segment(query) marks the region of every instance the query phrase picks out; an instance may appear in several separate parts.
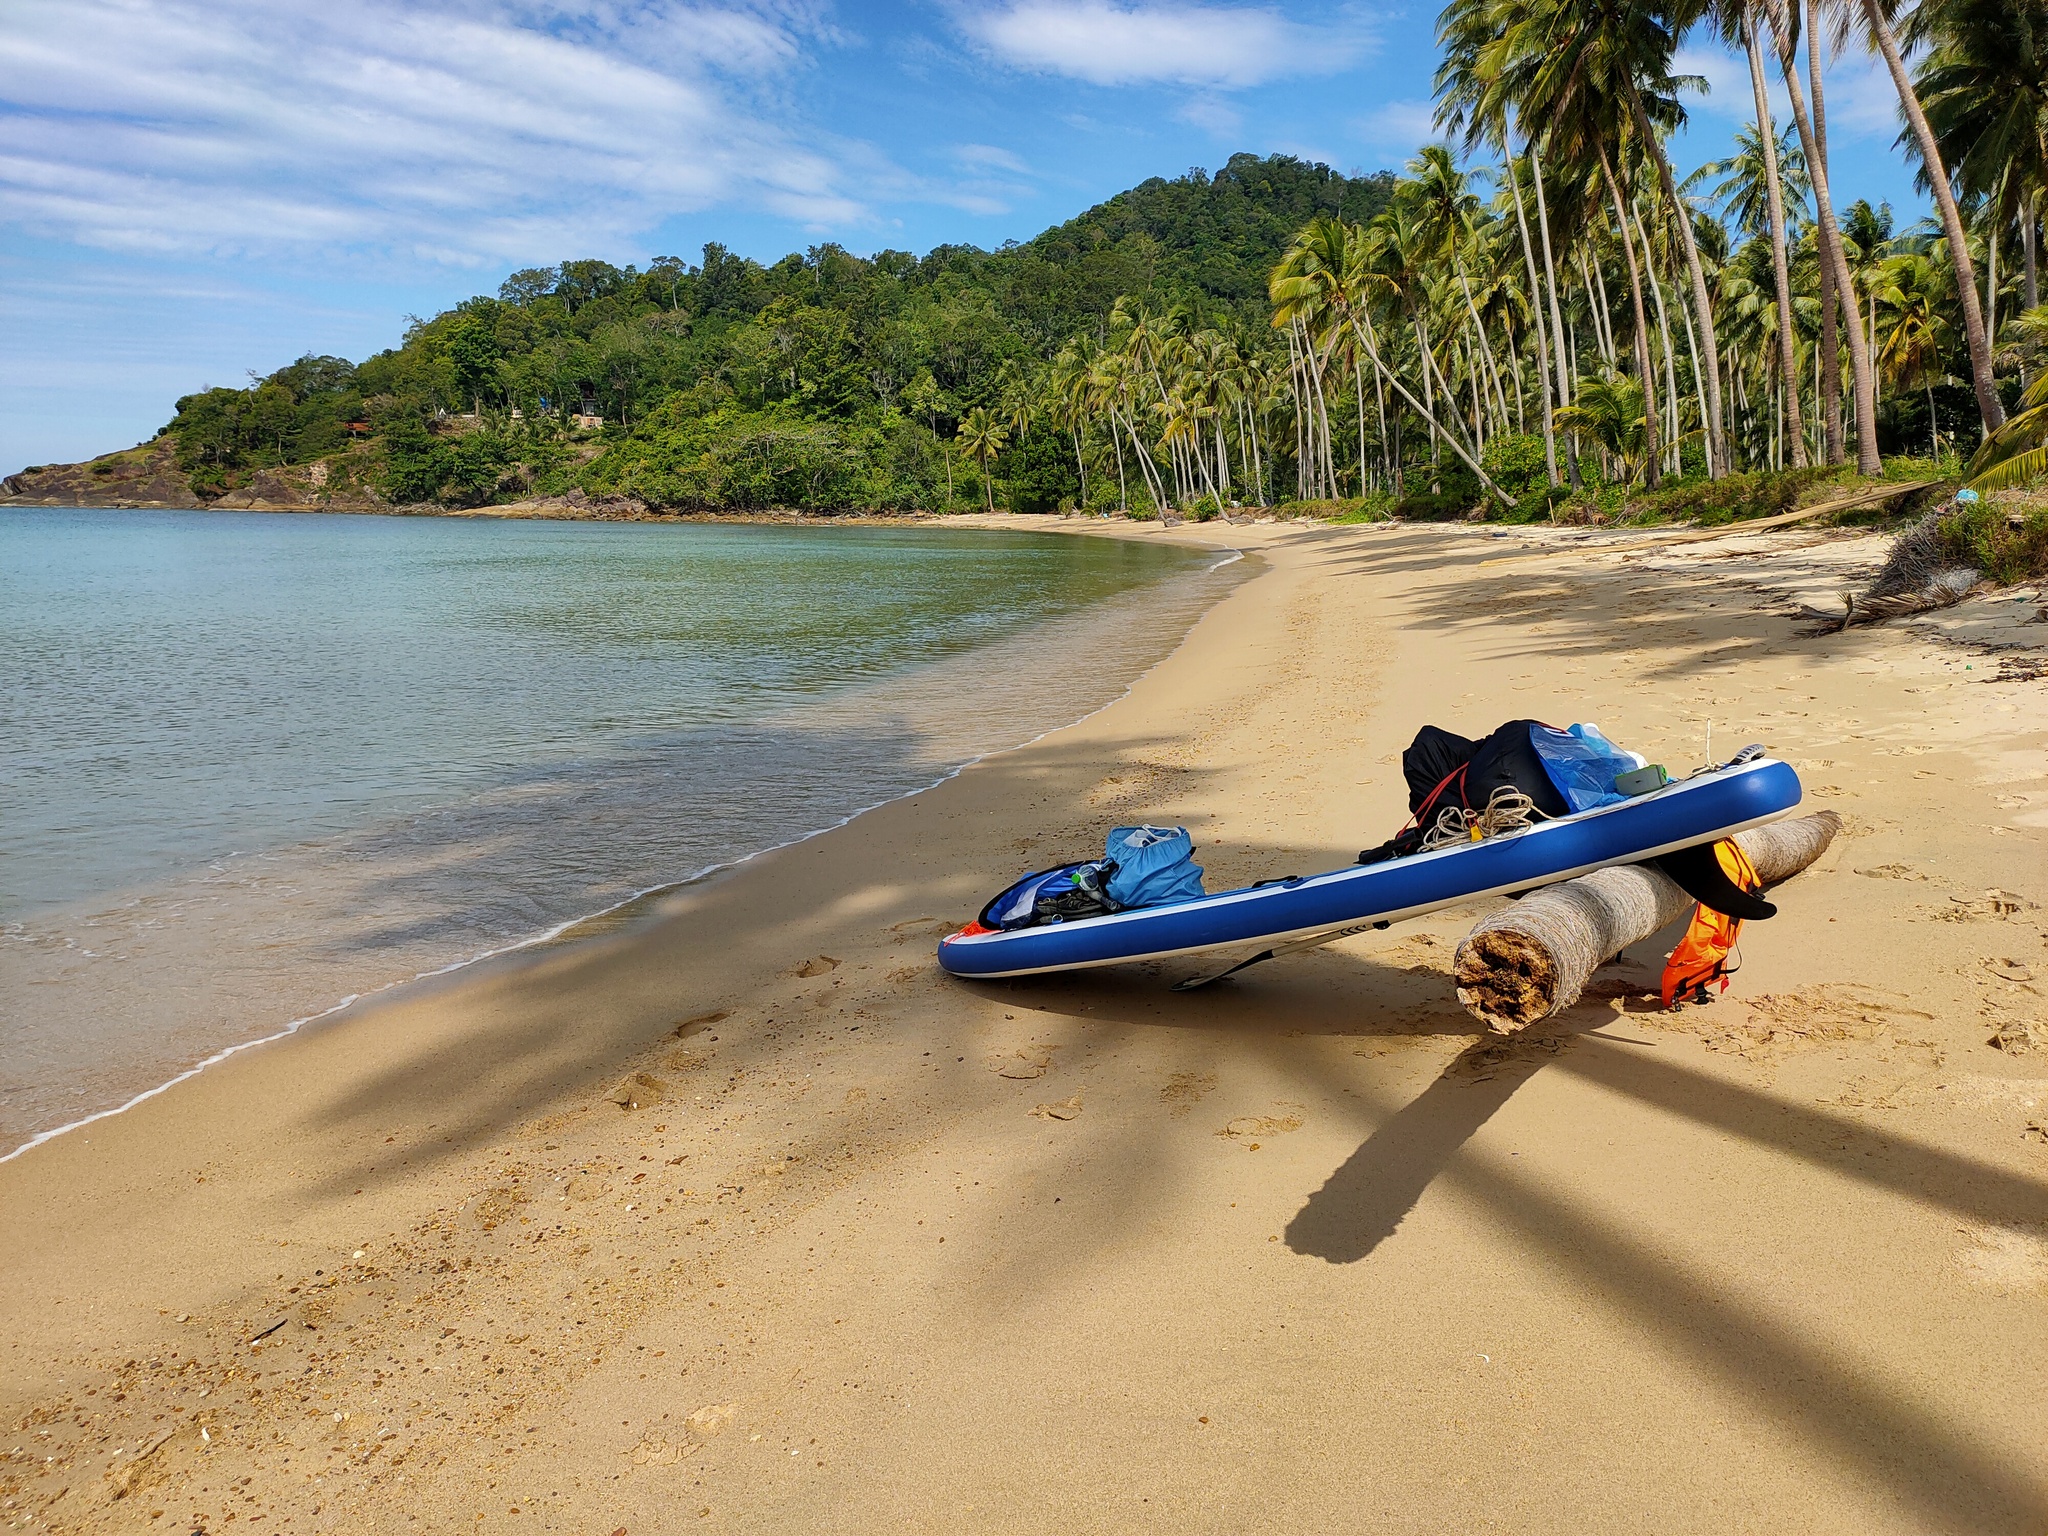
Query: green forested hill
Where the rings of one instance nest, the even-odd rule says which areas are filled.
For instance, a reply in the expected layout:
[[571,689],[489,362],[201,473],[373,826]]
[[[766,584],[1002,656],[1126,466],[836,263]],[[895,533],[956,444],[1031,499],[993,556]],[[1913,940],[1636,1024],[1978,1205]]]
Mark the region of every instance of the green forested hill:
[[1277,346],[1266,325],[1266,276],[1291,235],[1317,211],[1367,218],[1386,202],[1392,177],[1350,178],[1289,157],[1237,156],[1216,173],[1150,180],[1029,241],[988,252],[962,245],[860,258],[829,244],[764,265],[709,244],[697,264],[661,257],[643,270],[584,259],[516,272],[498,290],[411,326],[401,345],[361,362],[308,356],[246,390],[214,389],[183,398],[166,430],[199,495],[223,495],[269,466],[331,460],[330,485],[368,488],[393,501],[473,505],[582,486],[676,508],[943,506],[983,498],[975,459],[956,438],[962,421],[1002,422],[1004,444],[990,459],[995,499],[1028,509],[1081,498],[1081,475],[1106,468],[1117,445],[1062,426],[1053,360],[1065,344],[1146,314],[1182,332],[1212,331],[1247,356]]

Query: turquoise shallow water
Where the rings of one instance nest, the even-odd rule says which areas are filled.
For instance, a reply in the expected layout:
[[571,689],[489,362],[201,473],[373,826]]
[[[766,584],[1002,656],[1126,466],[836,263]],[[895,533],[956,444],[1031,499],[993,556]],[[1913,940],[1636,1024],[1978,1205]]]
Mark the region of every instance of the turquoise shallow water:
[[624,898],[817,829],[1108,703],[1235,578],[1212,553],[1127,541],[937,529],[612,524],[37,509],[0,512],[0,1148],[164,1080],[165,1073],[359,994],[520,941]]

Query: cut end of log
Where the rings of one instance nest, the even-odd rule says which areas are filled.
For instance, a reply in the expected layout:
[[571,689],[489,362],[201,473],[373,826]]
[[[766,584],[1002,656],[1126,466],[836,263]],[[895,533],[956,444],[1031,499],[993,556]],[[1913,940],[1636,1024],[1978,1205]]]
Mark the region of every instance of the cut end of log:
[[[1510,1034],[1573,1006],[1599,964],[1682,917],[1693,902],[1664,872],[1648,865],[1614,866],[1534,892],[1521,901],[1485,917],[1459,946],[1452,971],[1461,1005],[1492,1032]],[[1813,865],[1841,830],[1841,818],[1833,811],[1823,811],[1750,829],[1735,836],[1768,888]]]
[[1477,931],[1459,948],[1453,972],[1460,1004],[1495,1032],[1509,1033],[1547,1017],[1558,993],[1560,979],[1554,955],[1542,942],[1512,929],[1498,928]]

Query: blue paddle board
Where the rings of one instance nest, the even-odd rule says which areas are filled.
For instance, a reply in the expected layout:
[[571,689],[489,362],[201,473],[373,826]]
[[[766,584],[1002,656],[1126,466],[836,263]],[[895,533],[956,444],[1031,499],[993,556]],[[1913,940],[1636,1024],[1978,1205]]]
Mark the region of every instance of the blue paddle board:
[[1396,921],[1479,898],[1518,892],[1713,841],[1788,815],[1802,799],[1798,778],[1790,765],[1767,757],[1697,775],[1648,794],[1538,824],[1528,830],[1378,863],[1249,887],[1181,903],[999,932],[957,932],[939,942],[941,967],[958,977],[1013,977],[1163,958],[1250,944],[1273,945]]

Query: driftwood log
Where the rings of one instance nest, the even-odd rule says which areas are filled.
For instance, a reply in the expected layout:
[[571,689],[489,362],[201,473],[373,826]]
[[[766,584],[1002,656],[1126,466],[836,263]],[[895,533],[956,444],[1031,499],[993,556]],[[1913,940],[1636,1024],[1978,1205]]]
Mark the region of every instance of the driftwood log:
[[[1453,966],[1458,998],[1467,1011],[1498,1033],[1512,1032],[1567,1009],[1577,1001],[1597,967],[1686,914],[1694,902],[1674,881],[1652,866],[1612,867],[1541,889],[1483,919],[1459,946]],[[1767,887],[1779,883],[1804,870],[1822,855],[1842,826],[1835,812],[1822,812],[1747,830],[1736,837]]]

